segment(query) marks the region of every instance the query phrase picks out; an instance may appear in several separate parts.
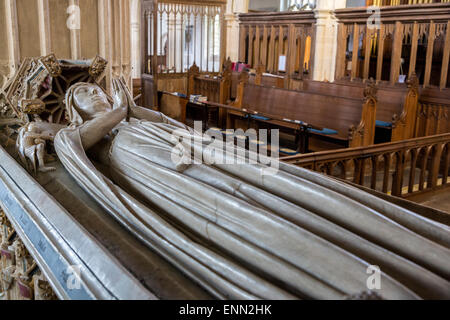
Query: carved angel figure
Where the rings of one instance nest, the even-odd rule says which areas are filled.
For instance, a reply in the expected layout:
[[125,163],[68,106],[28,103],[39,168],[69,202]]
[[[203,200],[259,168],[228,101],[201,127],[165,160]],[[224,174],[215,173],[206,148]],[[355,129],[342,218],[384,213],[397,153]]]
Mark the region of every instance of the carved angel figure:
[[[58,130],[64,126],[41,122],[30,122],[19,129],[16,145],[20,159],[27,168],[32,169],[34,173],[38,172],[46,172],[55,170],[55,167],[49,167],[45,165],[45,158],[52,160],[52,159],[46,152],[46,145],[47,141],[53,141],[54,137]],[[31,168],[29,168],[29,164],[31,164]]]
[[[278,174],[267,176],[260,175],[268,167],[261,163],[253,164],[227,161],[179,166],[171,160],[172,150],[179,141],[172,138],[176,132],[183,131],[184,142],[191,150],[209,144],[208,138],[196,135],[192,129],[157,112],[137,107],[122,82],[114,81],[114,105],[110,104],[104,92],[96,85],[79,83],[71,87],[66,94],[66,110],[72,126],[57,132],[55,146],[59,159],[70,174],[104,209],[142,241],[172,263],[217,298],[248,299],[293,299],[298,298],[343,299],[367,290],[370,265],[379,265],[382,287],[376,292],[385,299],[450,298],[450,228],[430,220],[352,187],[310,171],[281,163]],[[236,155],[225,152],[226,159]]]

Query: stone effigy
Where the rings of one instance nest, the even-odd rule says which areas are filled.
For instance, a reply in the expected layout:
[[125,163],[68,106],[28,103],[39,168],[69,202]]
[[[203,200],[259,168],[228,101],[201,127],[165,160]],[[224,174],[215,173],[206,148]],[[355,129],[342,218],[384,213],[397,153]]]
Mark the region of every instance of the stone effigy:
[[[386,202],[382,206],[383,210],[374,208],[374,198],[329,179],[295,167],[281,165],[278,173],[271,175],[260,174],[268,167],[262,164],[193,164],[175,163],[172,156],[174,148],[179,142],[173,136],[183,136],[184,151],[203,147],[212,140],[159,113],[135,106],[129,93],[121,81],[114,81],[114,106],[96,85],[79,83],[69,90],[66,97],[66,105],[71,127],[59,131],[55,139],[55,146],[59,159],[77,182],[104,208],[134,234],[192,278],[217,298],[248,299],[292,299],[297,298],[338,299],[359,294],[367,290],[367,271],[373,263],[380,267],[383,285],[376,293],[385,299],[449,298],[450,233],[448,227],[426,219]],[[101,172],[96,166],[96,161],[109,170]],[[236,157],[227,152],[224,157]]]
[[[128,231],[214,297],[224,299],[317,299],[376,298],[389,299],[450,298],[450,228],[337,181],[303,169],[280,163],[276,171],[264,162],[250,163],[251,153],[237,147],[225,148],[221,143],[157,112],[136,106],[123,81],[114,80],[112,100],[97,84],[80,82],[70,86],[65,94],[66,124],[56,127],[48,121],[31,121],[32,132],[37,135],[35,149],[27,138],[17,141],[26,161],[35,154],[44,161],[34,161],[37,172],[41,164],[45,172],[45,154],[39,152],[54,144],[60,162],[82,189]],[[369,292],[370,270],[379,270],[381,287]],[[222,152],[204,153],[213,142]],[[30,124],[25,124],[24,134],[30,131]]]

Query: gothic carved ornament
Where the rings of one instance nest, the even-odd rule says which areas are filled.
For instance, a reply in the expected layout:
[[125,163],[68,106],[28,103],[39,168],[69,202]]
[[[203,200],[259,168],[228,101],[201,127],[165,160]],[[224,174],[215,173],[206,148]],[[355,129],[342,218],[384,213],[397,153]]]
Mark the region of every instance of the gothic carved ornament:
[[15,233],[11,226],[10,222],[4,212],[0,210],[0,221],[1,239],[2,243],[0,259],[0,300],[55,300],[57,297],[54,292],[49,283],[45,278],[31,255],[22,241]]

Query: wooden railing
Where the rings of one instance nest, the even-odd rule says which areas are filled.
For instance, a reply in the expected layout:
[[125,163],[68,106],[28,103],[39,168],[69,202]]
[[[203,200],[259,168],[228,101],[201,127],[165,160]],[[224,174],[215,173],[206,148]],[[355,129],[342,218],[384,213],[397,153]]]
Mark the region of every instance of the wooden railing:
[[406,140],[400,142],[390,143],[350,149],[335,150],[297,156],[281,158],[285,162],[333,176],[395,196],[406,197],[427,191],[450,186],[449,172],[450,158],[450,133],[436,136]]
[[448,76],[450,49],[450,3],[434,3],[425,5],[417,5],[381,7],[379,16],[375,13],[367,13],[366,8],[338,9],[335,13],[339,21],[338,40],[338,49],[336,67],[336,79],[363,80],[373,78],[379,81],[387,81],[394,84],[416,73],[423,87],[435,86],[441,88],[450,87],[450,80]]

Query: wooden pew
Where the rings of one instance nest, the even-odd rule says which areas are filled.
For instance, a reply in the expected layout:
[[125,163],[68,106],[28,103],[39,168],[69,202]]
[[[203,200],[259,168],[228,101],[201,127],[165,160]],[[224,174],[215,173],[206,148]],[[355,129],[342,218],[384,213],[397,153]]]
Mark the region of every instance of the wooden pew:
[[[232,106],[245,110],[249,109],[257,112],[295,121],[305,122],[326,129],[309,131],[312,140],[327,141],[327,148],[367,146],[374,143],[375,119],[377,104],[372,90],[365,90],[365,99],[347,98],[336,96],[261,86],[249,84],[246,79],[243,75],[237,91],[237,97]],[[270,125],[287,128],[292,128],[292,124],[288,124],[277,121],[273,121],[267,117],[254,117],[254,120]],[[238,112],[228,110],[227,119],[227,128],[234,128],[235,119],[244,116]]]
[[421,88],[416,122],[416,137],[420,137],[438,134],[449,133],[450,131],[450,89],[426,88]]
[[[391,131],[391,142],[398,141],[415,137],[416,118],[418,103],[418,82],[414,74],[408,81],[406,85],[389,86],[385,85],[376,85],[374,89],[376,92],[377,104],[376,127]],[[359,98],[364,97],[364,92],[367,88],[366,84],[358,82],[344,82],[340,81],[332,83],[304,80],[303,83],[303,90],[307,92],[335,95],[340,97]]]
[[[231,60],[229,59],[224,63],[222,72],[216,75],[212,74],[200,74],[199,67],[195,64],[188,70],[188,88],[187,95],[188,99],[192,95],[201,95],[207,97],[208,101],[221,104],[225,104],[230,103],[232,78],[231,65]],[[220,110],[218,117],[219,124],[223,125],[225,121],[226,113],[224,110]]]
[[[286,88],[286,81],[285,76],[276,75],[264,73],[265,67],[261,66],[256,68],[256,73],[249,73],[249,83],[259,85],[263,85],[269,87]],[[236,98],[237,94],[237,88],[239,84],[239,79],[241,72],[233,71],[231,75],[231,87],[230,98],[233,102]]]
[[266,70],[265,66],[261,65],[260,65],[256,67],[256,72],[255,74],[250,76],[249,82],[253,84],[266,86],[269,87],[285,88],[285,77],[283,76],[270,74],[263,72]]
[[210,102],[225,104],[229,102],[231,90],[231,61],[227,60],[224,64],[222,73],[216,74],[207,74],[205,73],[201,74],[198,66],[194,63],[188,71],[188,88],[187,93],[188,97],[191,95],[202,95],[207,97]]

